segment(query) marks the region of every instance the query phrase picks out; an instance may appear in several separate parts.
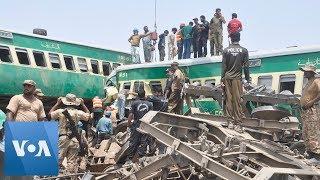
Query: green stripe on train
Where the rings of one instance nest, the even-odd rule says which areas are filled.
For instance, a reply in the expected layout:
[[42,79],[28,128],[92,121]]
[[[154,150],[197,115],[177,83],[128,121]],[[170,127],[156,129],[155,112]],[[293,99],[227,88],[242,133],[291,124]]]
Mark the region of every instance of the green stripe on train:
[[0,65],[0,83],[2,87],[0,89],[0,95],[8,95],[19,94],[23,92],[22,83],[25,79],[33,79],[37,84],[37,88],[41,88],[45,95],[51,97],[57,97],[65,95],[71,92],[75,94],[76,96],[84,98],[92,98],[96,95],[102,97],[104,96],[104,77],[102,76],[92,74],[88,77],[88,73],[67,72],[60,70],[51,70],[44,68],[33,68],[25,66],[19,66],[11,64],[6,64],[4,63]]

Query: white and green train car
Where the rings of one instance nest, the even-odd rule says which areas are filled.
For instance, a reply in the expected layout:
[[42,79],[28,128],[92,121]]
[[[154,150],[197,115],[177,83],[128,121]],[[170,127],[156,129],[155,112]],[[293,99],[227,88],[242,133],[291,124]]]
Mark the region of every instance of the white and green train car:
[[123,64],[131,63],[131,55],[128,53],[72,42],[64,41],[33,34],[28,34],[5,30],[0,30],[0,104],[0,108],[4,110],[8,102],[9,98],[16,94],[22,93],[22,82],[26,79],[33,79],[37,84],[37,88],[41,88],[45,95],[44,104],[50,107],[57,97],[64,96],[68,93],[71,92],[82,98],[87,102],[95,96],[104,96],[104,88],[106,76],[110,74],[113,69]]
[[[303,66],[304,64],[311,63],[317,66],[317,68],[320,72],[320,46],[313,46],[311,47],[295,47],[283,49],[267,51],[258,51],[249,53],[250,65],[250,74],[253,84],[264,85],[278,93],[284,90],[288,90],[295,94],[301,94],[304,83],[306,82],[301,71],[299,71],[299,67]],[[167,61],[165,62],[144,64],[132,65],[127,65],[119,67],[109,76],[109,80],[115,81],[119,89],[129,89],[133,91],[139,86],[143,84],[146,90],[147,94],[151,94],[154,87],[159,86],[164,88],[166,80],[166,74],[165,70],[170,66],[171,62]],[[215,85],[220,84],[221,74],[221,56],[214,57],[211,57],[192,59],[179,60],[180,67],[189,78],[191,82],[199,81],[201,85],[210,84]],[[197,102],[201,110],[215,114],[222,114],[221,109],[217,103],[204,99]]]

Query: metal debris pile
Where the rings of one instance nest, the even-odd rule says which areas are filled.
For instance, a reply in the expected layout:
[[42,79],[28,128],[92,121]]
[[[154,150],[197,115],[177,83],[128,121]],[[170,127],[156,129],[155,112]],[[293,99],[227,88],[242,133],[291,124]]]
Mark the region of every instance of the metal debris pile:
[[[132,179],[140,180],[153,179],[217,179],[243,180],[256,179],[286,180],[315,179],[320,179],[320,169],[305,158],[303,147],[296,145],[301,143],[297,137],[300,133],[299,122],[297,118],[268,106],[261,106],[252,111],[252,116],[242,120],[242,124],[232,124],[233,120],[226,117],[209,115],[193,109],[189,112],[188,116],[184,116],[160,112],[150,111],[142,118],[138,131],[142,132],[155,140],[156,152],[152,153],[135,161],[128,160],[125,164],[120,165],[119,160],[125,156],[129,145],[128,139],[130,135],[126,130],[126,123],[124,122],[118,125],[115,131],[116,135],[108,140],[104,140],[98,149],[90,149],[91,156],[87,159],[88,163],[84,173],[64,176],[63,178],[78,177],[84,180]],[[290,104],[297,104],[297,97],[293,95],[274,94],[274,92],[267,92],[265,88],[251,88],[244,97],[244,101],[253,101],[261,103],[273,104],[284,102]],[[221,88],[199,87],[190,85],[184,92],[191,98],[196,98],[200,95],[222,101]],[[265,113],[273,114],[272,118],[266,118]]]
[[[136,162],[127,161],[124,165],[118,165],[117,162],[125,153],[128,146],[128,137],[126,133],[120,132],[115,137],[103,142],[88,160],[87,173],[77,175],[83,179],[149,179],[239,179],[311,179],[320,176],[319,171],[316,167],[308,165],[306,159],[297,151],[293,151],[284,145],[264,138],[264,130],[268,130],[271,133],[276,132],[281,128],[291,131],[295,131],[299,123],[284,122],[272,123],[268,121],[262,123],[253,119],[244,126],[248,128],[250,133],[245,129],[242,133],[233,128],[222,126],[223,122],[229,121],[224,117],[212,117],[209,119],[198,118],[202,115],[192,115],[199,117],[182,116],[173,114],[151,111],[142,118],[141,124],[138,130],[143,133],[147,134],[157,140],[158,149],[155,154],[141,158]],[[251,134],[254,129],[256,134],[261,134],[260,138],[254,138]],[[160,147],[165,149],[164,153],[161,153]],[[274,128],[280,125],[283,125],[279,128]]]

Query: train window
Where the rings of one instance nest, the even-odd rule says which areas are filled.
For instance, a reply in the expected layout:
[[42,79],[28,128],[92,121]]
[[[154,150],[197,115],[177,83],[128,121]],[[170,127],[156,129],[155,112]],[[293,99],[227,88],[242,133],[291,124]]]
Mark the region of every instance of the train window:
[[80,70],[80,71],[85,72],[89,71],[88,70],[87,64],[85,59],[83,58],[78,58],[78,63]]
[[66,67],[68,70],[75,70],[75,65],[74,64],[73,57],[71,56],[64,56],[64,59]]
[[149,83],[152,93],[157,92],[162,92],[162,85],[160,81],[152,81]]
[[62,68],[61,67],[60,59],[58,54],[49,53],[49,57],[51,64],[52,68],[58,69]]
[[103,74],[106,76],[110,75],[110,63],[106,62],[104,62],[102,63],[103,69]]
[[46,67],[46,61],[45,63],[44,53],[42,52],[37,51],[33,51],[33,55],[34,55],[35,62],[37,66]]
[[207,86],[211,87],[217,85],[214,83],[216,83],[215,79],[208,79],[210,80],[205,80],[205,86]]
[[99,72],[99,67],[98,69],[99,65],[98,67],[98,61],[96,60],[91,60],[92,71],[94,74],[98,74]]
[[12,61],[12,57],[10,51],[10,49],[9,48],[4,46],[0,46],[0,61],[4,62],[8,62],[11,63]]
[[288,90],[292,93],[294,94],[295,81],[296,77],[294,74],[290,74],[286,75],[281,75],[280,78],[280,92],[285,91],[283,90]]
[[136,92],[137,93],[140,88],[143,88],[144,90],[144,82],[142,81],[135,81],[134,84],[134,92]]
[[27,50],[23,49],[16,49],[16,53],[18,58],[19,63],[22,64],[26,65],[30,65],[30,62],[28,56]]
[[259,76],[258,79],[258,85],[263,85],[268,89],[272,89],[272,76]]
[[123,89],[130,90],[131,86],[131,82],[125,82],[123,85]]
[[121,65],[122,64],[117,63],[113,63],[113,67],[111,68],[115,69]]
[[197,86],[201,86],[201,81],[199,80],[194,80],[193,82],[192,80],[192,85]]

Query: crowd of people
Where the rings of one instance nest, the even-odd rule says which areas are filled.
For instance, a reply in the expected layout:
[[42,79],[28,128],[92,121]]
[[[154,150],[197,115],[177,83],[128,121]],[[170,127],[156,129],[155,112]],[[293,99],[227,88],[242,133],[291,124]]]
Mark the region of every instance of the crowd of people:
[[[170,34],[168,30],[166,30],[157,37],[157,32],[150,32],[147,26],[144,27],[144,33],[140,35],[138,29],[133,29],[133,35],[128,40],[131,45],[131,52],[133,60],[133,63],[137,64],[141,63],[139,50],[140,46],[140,41],[142,38],[145,63],[146,62],[154,62],[155,47],[158,41],[159,60],[164,62],[166,55],[168,60],[174,60],[177,55],[177,59],[186,59],[191,58],[192,52],[194,58],[205,57],[208,55],[207,44],[208,40],[210,43],[210,56],[222,55],[223,47],[223,26],[226,22],[224,17],[220,8],[217,8],[209,23],[204,15],[200,15],[200,22],[197,17],[188,23],[181,23],[178,30],[176,27],[172,28]],[[237,14],[233,12],[232,17],[227,26],[229,38],[231,34],[242,31],[242,24],[238,18],[237,20]]]
[[[155,147],[158,147],[160,152],[164,152],[163,147],[148,135],[140,133],[137,129],[140,125],[140,120],[149,110],[160,111],[164,111],[177,114],[182,114],[184,99],[183,89],[188,82],[183,71],[180,70],[178,62],[173,61],[170,68],[166,70],[168,76],[164,90],[160,88],[155,90],[152,96],[147,97],[142,85],[134,92],[130,92],[126,90],[111,92],[104,98],[94,97],[92,100],[92,108],[90,112],[83,100],[70,93],[63,97],[58,98],[56,103],[46,116],[43,104],[41,100],[44,95],[40,89],[36,89],[36,83],[32,80],[25,80],[23,83],[23,94],[16,95],[11,98],[7,108],[6,121],[30,121],[59,120],[59,160],[60,170],[64,169],[62,165],[63,160],[67,159],[67,165],[65,170],[68,174],[78,172],[79,169],[85,170],[84,159],[88,154],[88,148],[98,148],[100,143],[114,135],[113,130],[115,126],[111,117],[112,113],[117,108],[118,121],[123,121],[127,120],[128,124],[129,140],[129,148],[125,155],[117,162],[122,164],[128,161],[134,161],[143,156],[154,153]],[[216,42],[222,35],[222,24],[225,22],[220,9],[217,9],[215,17],[208,23],[203,15],[200,18],[202,24],[200,29],[202,33],[205,28],[205,24],[221,24],[220,28],[210,33],[197,34],[200,36],[189,35],[198,25],[197,18],[194,18],[195,26],[191,23],[187,26],[181,26],[180,30],[182,37],[184,51],[179,54],[187,59],[190,55],[190,51],[184,47],[190,48],[193,43],[197,48],[197,57],[205,56],[207,52],[203,45],[209,37],[213,37],[215,49],[214,54],[222,54],[222,64],[221,85],[224,95],[223,109],[224,115],[234,119],[233,124],[240,126],[245,117],[242,102],[243,89],[242,72],[244,72],[246,81],[250,83],[249,68],[249,60],[247,48],[240,46],[240,28],[229,28],[230,45],[222,51],[222,45]],[[318,129],[320,117],[320,108],[319,104],[320,96],[320,78],[316,78],[316,68],[310,64],[301,68],[308,81],[301,98],[303,132],[303,136],[307,150],[311,157],[320,158],[320,137]],[[142,41],[147,45],[154,44],[147,27],[144,27],[145,35],[139,35],[137,30],[135,30],[135,35],[128,39],[134,44],[133,49],[138,52],[140,38],[148,38]],[[165,43],[160,39],[158,48],[164,53],[162,48]],[[136,96],[130,103],[127,100],[128,94]],[[149,49],[144,50],[145,56],[149,58],[151,55]],[[128,116],[125,115],[125,105],[130,106]],[[169,35],[168,31],[159,37]],[[177,40],[177,47],[179,48],[181,42]],[[174,28],[172,32],[178,32]],[[146,46],[152,49],[151,46]]]

